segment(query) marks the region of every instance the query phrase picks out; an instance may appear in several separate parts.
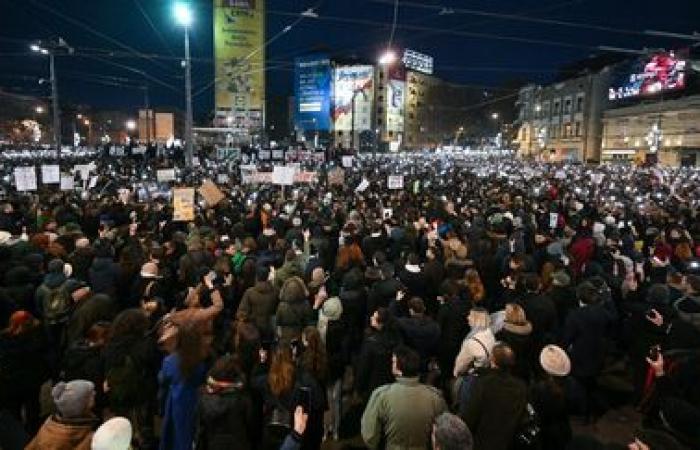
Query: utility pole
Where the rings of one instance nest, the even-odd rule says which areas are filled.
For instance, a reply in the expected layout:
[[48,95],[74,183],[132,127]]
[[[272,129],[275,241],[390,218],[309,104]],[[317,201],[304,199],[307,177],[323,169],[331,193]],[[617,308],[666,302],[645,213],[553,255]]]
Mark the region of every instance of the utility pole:
[[193,163],[193,136],[192,129],[193,125],[192,108],[191,77],[191,65],[189,39],[189,27],[185,27],[185,66],[186,71],[185,75],[186,105],[186,150],[185,157],[187,166],[191,167]]

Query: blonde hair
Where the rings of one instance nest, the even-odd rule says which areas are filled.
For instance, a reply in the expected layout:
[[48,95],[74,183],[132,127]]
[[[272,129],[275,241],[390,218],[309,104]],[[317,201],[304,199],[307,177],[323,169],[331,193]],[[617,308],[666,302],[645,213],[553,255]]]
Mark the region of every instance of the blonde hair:
[[519,305],[514,303],[510,303],[505,305],[505,322],[517,325],[522,325],[527,323],[526,315],[524,309]]
[[484,299],[485,295],[485,289],[479,275],[478,271],[474,269],[470,269],[466,271],[465,278],[465,282],[469,291],[471,297],[472,303],[479,303]]
[[469,326],[473,329],[484,329],[490,327],[490,317],[488,311],[484,308],[477,307],[472,309],[469,314],[468,319]]

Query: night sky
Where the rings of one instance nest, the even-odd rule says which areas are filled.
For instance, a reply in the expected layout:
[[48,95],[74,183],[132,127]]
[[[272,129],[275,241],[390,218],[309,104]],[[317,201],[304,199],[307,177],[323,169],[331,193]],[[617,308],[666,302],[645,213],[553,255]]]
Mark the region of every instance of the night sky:
[[[685,40],[644,35],[643,30],[659,30],[687,34],[700,29],[700,1],[696,0],[469,0],[401,0],[393,47],[409,47],[434,56],[437,75],[452,81],[476,86],[495,87],[512,80],[549,81],[561,65],[598,53],[595,47],[605,45],[632,49],[653,48],[677,48],[693,43]],[[183,51],[183,31],[172,20],[172,0],[0,0],[0,88],[18,93],[40,96],[49,95],[48,85],[38,83],[39,78],[48,76],[47,59],[28,51],[31,40],[60,36],[76,49],[74,56],[59,58],[57,65],[62,100],[103,108],[129,109],[141,104],[144,93],[137,88],[145,78],[127,66],[147,73],[152,105],[184,108],[183,71],[178,63]],[[352,56],[375,60],[389,41],[394,0],[267,0],[267,39],[298,19],[301,11],[318,4],[319,19],[305,18],[268,47],[268,96],[292,94],[293,59],[317,49],[327,49],[334,56]],[[192,1],[196,12],[191,36],[194,92],[200,91],[213,81],[212,42],[212,1]],[[195,115],[205,114],[213,108],[213,90],[207,89],[195,98]],[[527,21],[474,13],[483,12],[531,18]],[[579,25],[565,27],[560,21]]]

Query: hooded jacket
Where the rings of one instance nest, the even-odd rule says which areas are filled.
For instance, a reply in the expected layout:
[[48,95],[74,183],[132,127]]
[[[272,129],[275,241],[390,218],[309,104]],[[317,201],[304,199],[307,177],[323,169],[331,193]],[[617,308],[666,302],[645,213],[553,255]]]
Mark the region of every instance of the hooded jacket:
[[278,296],[277,291],[269,281],[258,281],[254,286],[246,290],[237,311],[237,317],[245,316],[250,321],[255,324],[259,331],[263,334],[272,334],[273,330],[273,318],[276,313],[278,305]]
[[199,397],[199,417],[198,444],[208,450],[226,450],[234,448],[242,450],[248,450],[253,448],[253,440],[249,430],[254,430],[253,405],[249,396],[240,388],[231,387],[216,393],[206,391]]
[[121,275],[121,267],[110,258],[106,257],[95,257],[88,272],[90,285],[94,293],[102,294],[106,294],[115,300],[117,292],[117,289]]
[[67,419],[62,419],[57,416],[50,416],[42,426],[37,434],[34,438],[25,448],[25,450],[90,450],[93,433],[93,429],[97,426],[98,422],[95,418]]
[[280,340],[287,343],[295,339],[299,339],[302,331],[304,327],[315,323],[314,313],[307,300],[308,295],[308,291],[302,279],[298,277],[290,277],[283,285],[279,296],[280,302],[277,308],[276,321]]

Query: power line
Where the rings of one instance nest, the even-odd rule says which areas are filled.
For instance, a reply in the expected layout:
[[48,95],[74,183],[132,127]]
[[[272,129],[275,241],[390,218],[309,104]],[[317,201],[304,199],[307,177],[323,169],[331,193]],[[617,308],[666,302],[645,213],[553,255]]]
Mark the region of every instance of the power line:
[[79,54],[75,56],[80,56],[89,58],[127,70],[141,75],[157,84],[179,93],[182,92],[173,86],[162,81],[154,77],[143,71],[124,64],[114,62],[97,56],[91,55],[81,55]]
[[163,45],[163,46],[171,56],[175,56],[173,52],[158,29],[157,28],[144,8],[139,0],[134,0],[135,4],[141,13],[145,20],[149,25],[154,33],[158,38]]

